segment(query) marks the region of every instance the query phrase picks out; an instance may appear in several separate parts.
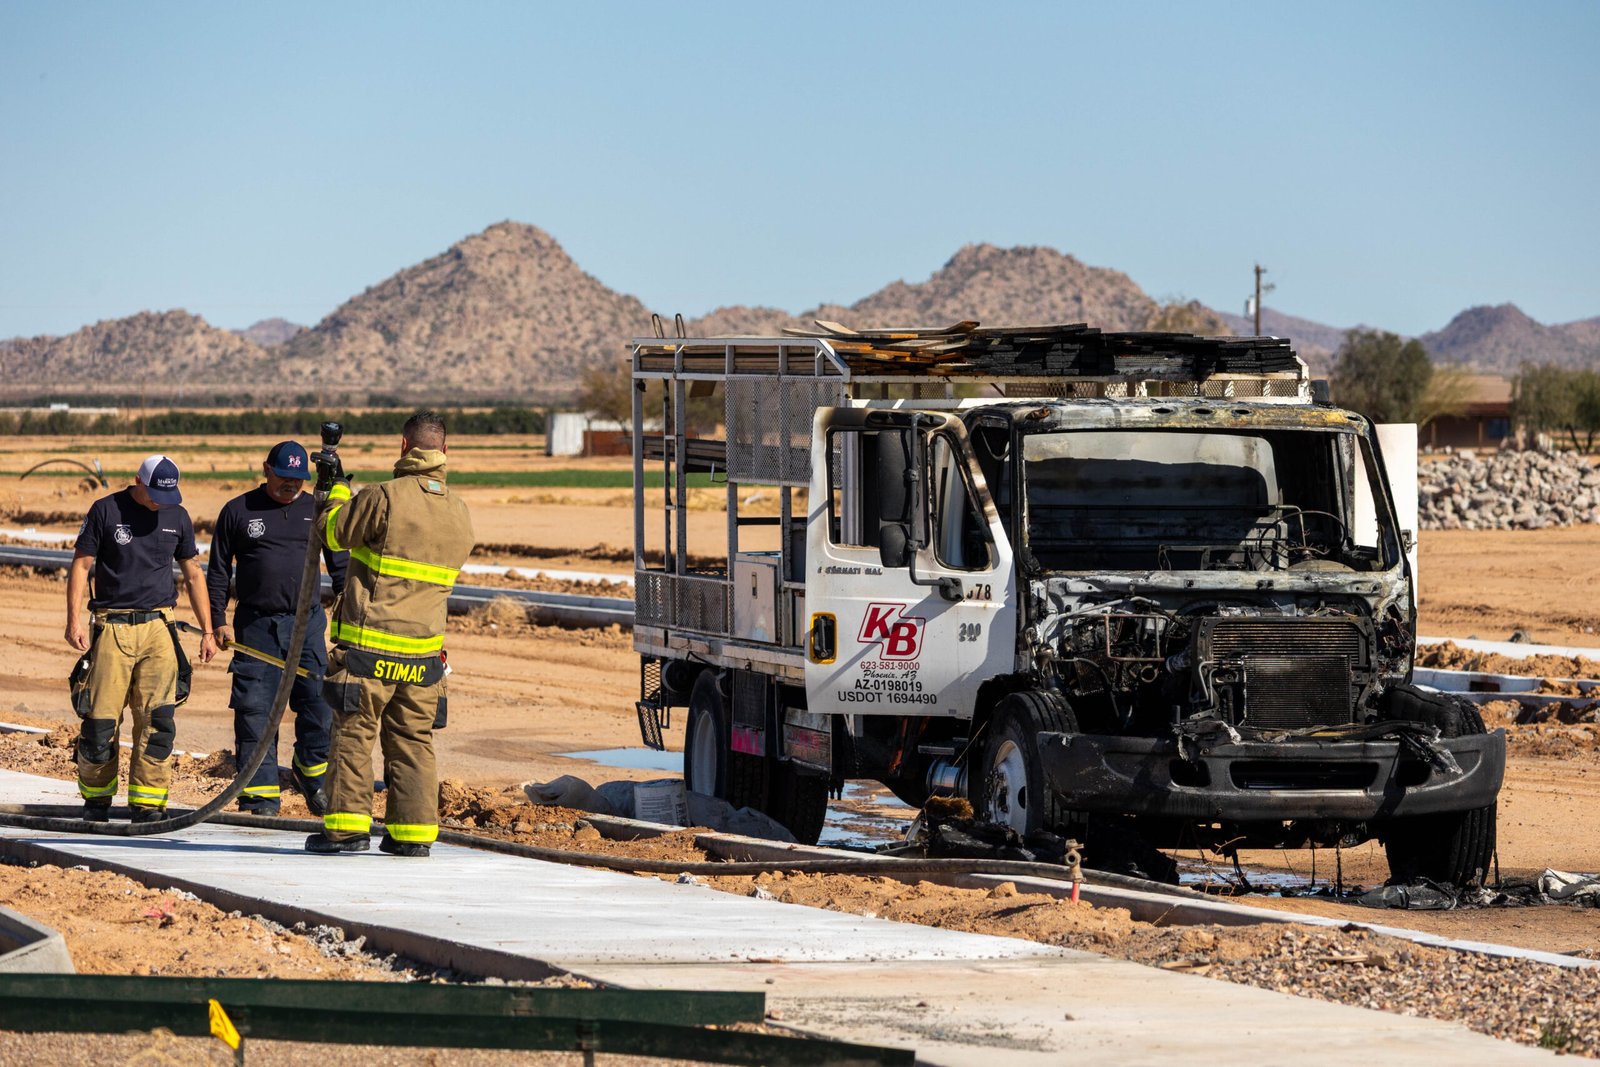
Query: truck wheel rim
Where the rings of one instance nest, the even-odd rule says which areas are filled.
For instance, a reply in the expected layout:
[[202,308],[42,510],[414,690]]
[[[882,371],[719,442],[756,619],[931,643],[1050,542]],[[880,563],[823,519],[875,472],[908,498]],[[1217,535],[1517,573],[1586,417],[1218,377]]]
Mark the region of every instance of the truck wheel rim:
[[711,795],[715,788],[717,754],[716,749],[716,732],[712,716],[703,714],[695,717],[693,734],[690,741],[685,769],[688,788],[695,792]]
[[1012,740],[1004,740],[996,751],[991,768],[989,790],[989,816],[994,821],[1011,827],[1019,833],[1025,833],[1027,829],[1026,767],[1021,749]]

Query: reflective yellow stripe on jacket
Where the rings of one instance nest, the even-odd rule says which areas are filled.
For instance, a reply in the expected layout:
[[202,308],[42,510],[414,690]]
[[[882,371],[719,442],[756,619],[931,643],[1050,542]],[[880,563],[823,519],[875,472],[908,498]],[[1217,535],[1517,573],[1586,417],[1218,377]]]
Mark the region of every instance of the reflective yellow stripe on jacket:
[[330,508],[325,516],[324,529],[324,542],[331,551],[341,551],[345,547],[338,540],[336,534],[336,524],[343,502],[350,500],[352,496],[350,488],[346,483],[336,482],[329,490],[327,500],[339,502]]
[[335,620],[331,623],[331,636],[334,641],[369,649],[407,655],[428,655],[440,651],[444,643],[444,636],[421,638],[407,637]]
[[[391,556],[384,556],[360,546],[351,549],[351,556],[378,574],[384,576],[415,580],[451,588],[459,577],[459,570]],[[329,512],[330,532],[332,527],[333,516],[337,513],[336,509]]]

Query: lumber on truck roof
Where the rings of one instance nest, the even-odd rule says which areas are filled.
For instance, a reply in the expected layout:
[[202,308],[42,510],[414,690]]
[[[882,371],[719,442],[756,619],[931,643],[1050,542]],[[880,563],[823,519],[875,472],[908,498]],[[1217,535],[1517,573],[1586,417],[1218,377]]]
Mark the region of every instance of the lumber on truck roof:
[[787,329],[781,338],[647,338],[634,341],[640,372],[806,374],[795,351],[816,350],[821,357],[812,372],[820,376],[945,379],[1027,378],[1168,381],[1199,381],[1219,376],[1307,378],[1306,368],[1287,339],[1268,337],[1207,337],[1189,334],[1144,332],[1105,332],[1082,323],[984,328],[970,320],[938,328],[850,329],[834,322],[818,321],[816,330]]

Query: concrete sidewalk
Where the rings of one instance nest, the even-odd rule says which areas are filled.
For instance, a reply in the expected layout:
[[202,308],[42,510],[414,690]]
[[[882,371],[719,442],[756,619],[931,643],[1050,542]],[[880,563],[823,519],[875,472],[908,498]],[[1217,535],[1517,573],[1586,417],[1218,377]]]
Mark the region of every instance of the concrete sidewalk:
[[[942,1064],[1124,1064],[1227,1061],[1235,1066],[1362,1057],[1393,1065],[1543,1062],[1551,1054],[1486,1038],[1455,1025],[1323,1003],[1018,940],[940,930],[719,893],[703,888],[438,845],[429,860],[405,860],[376,853],[322,857],[303,853],[299,834],[203,825],[171,837],[117,838],[46,834],[0,828],[6,853],[43,862],[116,870],[153,886],[182,888],[221,906],[286,922],[322,922],[368,937],[369,947],[479,974],[525,979],[563,971],[633,988],[761,990],[785,1026],[841,1038],[915,1048],[924,1062]],[[71,802],[75,790],[66,782],[0,771],[0,803]]]

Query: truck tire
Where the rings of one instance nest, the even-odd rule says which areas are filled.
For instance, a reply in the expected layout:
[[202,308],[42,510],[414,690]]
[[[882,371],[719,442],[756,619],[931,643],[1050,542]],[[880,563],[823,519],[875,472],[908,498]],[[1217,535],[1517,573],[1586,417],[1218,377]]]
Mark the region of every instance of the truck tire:
[[804,773],[791,763],[778,763],[766,813],[789,829],[799,843],[813,845],[819,839],[826,817],[831,781],[826,775]]
[[1047,790],[1036,738],[1042,732],[1077,732],[1077,721],[1070,707],[1057,692],[1038,690],[1025,690],[1007,695],[997,704],[991,716],[980,765],[969,770],[969,794],[978,818],[1009,826],[1020,835],[1064,825],[1068,816]]
[[[1420,879],[1466,888],[1483,884],[1496,848],[1497,803],[1485,807],[1458,812],[1390,820],[1377,831],[1383,840],[1391,874],[1390,884],[1404,884]],[[1442,738],[1486,734],[1479,708],[1467,700],[1441,693],[1424,691],[1410,685],[1401,685],[1386,693],[1380,714],[1383,719],[1414,721],[1439,728]]]
[[687,789],[727,801],[736,808],[749,807],[760,809],[766,802],[768,777],[765,758],[731,751],[731,720],[718,673],[705,669],[695,680],[690,696],[684,748],[684,777]]
[[691,791],[721,798],[726,796],[728,775],[729,731],[727,711],[716,673],[707,669],[696,678],[690,694],[685,730],[683,774],[686,788]]

